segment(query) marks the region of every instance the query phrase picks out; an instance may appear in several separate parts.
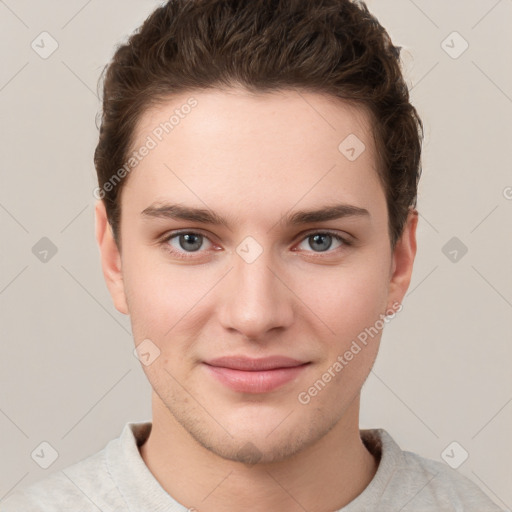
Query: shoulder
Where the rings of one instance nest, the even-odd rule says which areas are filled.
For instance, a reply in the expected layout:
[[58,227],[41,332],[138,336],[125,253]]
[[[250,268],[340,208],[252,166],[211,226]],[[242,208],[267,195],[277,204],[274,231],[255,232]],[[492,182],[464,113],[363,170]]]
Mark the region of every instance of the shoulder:
[[65,510],[72,510],[76,512],[119,511],[124,510],[126,505],[110,473],[107,461],[109,450],[118,443],[120,439],[112,439],[105,448],[82,460],[61,470],[55,472],[36,482],[16,490],[7,496],[0,504],[0,511],[5,512],[55,512]]
[[399,509],[403,512],[426,512],[435,511],[458,512],[499,512],[500,508],[474,483],[469,479],[443,462],[426,458],[409,451],[403,451],[388,433],[383,428],[363,431],[366,438],[365,444],[370,448],[369,443],[381,453],[381,459],[377,472],[368,489],[372,495],[373,502],[379,505],[379,511],[395,510]]
[[402,478],[412,486],[416,493],[415,498],[418,502],[430,506],[437,506],[441,510],[447,510],[470,512],[496,512],[500,510],[498,506],[472,481],[461,473],[442,462],[429,459],[408,451],[403,451],[403,465],[398,471],[403,474]]

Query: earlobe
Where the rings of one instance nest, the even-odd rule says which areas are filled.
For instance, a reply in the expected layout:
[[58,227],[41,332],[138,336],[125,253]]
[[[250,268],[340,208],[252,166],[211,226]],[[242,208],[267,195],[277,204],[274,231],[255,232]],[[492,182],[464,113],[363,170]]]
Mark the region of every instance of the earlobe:
[[105,281],[117,310],[124,314],[129,314],[127,304],[124,284],[122,272],[121,256],[113,235],[111,227],[108,221],[105,206],[102,200],[98,200],[95,209],[95,233],[100,253],[102,269]]
[[388,295],[388,304],[401,303],[406,293],[410,283],[412,274],[413,266],[417,248],[416,239],[416,231],[418,220],[418,213],[416,209],[411,208],[409,212],[403,232],[400,238],[397,242],[393,250],[391,270]]

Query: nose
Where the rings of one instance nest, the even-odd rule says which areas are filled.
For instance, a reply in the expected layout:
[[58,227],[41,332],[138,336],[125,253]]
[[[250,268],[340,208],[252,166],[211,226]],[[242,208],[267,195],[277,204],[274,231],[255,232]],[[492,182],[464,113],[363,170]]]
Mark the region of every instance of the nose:
[[249,262],[237,254],[233,254],[233,268],[226,277],[223,284],[222,295],[219,299],[218,309],[221,325],[229,331],[236,332],[254,341],[262,340],[270,331],[279,332],[292,325],[294,319],[293,294],[287,286],[286,277],[272,258],[269,251],[264,251],[254,261]]

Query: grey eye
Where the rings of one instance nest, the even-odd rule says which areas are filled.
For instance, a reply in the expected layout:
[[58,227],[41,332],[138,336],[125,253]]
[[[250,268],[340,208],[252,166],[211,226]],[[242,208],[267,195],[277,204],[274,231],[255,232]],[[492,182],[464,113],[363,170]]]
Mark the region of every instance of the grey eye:
[[196,251],[200,249],[203,243],[203,236],[199,234],[193,233],[181,233],[172,238],[178,238],[180,248],[186,251],[192,252]]
[[315,250],[318,249],[319,252],[325,251],[329,249],[332,244],[332,240],[333,236],[324,232],[323,234],[315,234],[308,237],[310,247]]

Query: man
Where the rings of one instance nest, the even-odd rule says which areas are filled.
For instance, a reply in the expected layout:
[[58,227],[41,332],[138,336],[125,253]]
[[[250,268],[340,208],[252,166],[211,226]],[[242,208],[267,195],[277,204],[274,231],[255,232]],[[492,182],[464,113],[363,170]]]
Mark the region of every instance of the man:
[[473,483],[445,465],[402,450],[384,429],[359,430],[360,391],[373,365],[384,325],[397,315],[410,282],[416,248],[416,189],[420,172],[421,121],[411,104],[399,67],[399,50],[364,5],[346,0],[280,1],[172,0],[155,11],[128,43],[118,49],[106,72],[101,133],[94,160],[98,174],[96,232],[105,280],[117,310],[130,316],[135,344],[144,370],[152,387],[153,422],[127,424],[121,435],[100,452],[9,497],[1,510],[15,510],[282,511],[494,511],[498,508]]

